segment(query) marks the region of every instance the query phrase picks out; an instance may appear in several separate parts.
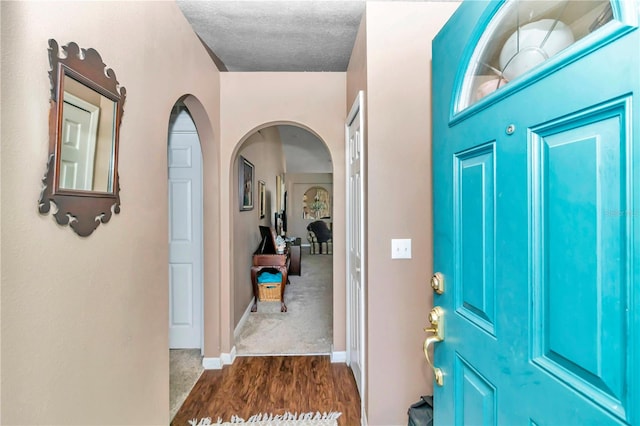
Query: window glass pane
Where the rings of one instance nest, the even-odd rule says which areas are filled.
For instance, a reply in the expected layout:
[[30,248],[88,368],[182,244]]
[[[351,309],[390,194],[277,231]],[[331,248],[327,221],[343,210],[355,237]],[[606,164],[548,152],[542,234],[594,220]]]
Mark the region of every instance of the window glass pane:
[[456,109],[459,111],[468,107],[493,92],[503,87],[520,76],[599,28],[613,19],[611,4],[606,0],[531,1],[523,0],[507,0],[487,26],[476,47],[464,77],[461,96]]

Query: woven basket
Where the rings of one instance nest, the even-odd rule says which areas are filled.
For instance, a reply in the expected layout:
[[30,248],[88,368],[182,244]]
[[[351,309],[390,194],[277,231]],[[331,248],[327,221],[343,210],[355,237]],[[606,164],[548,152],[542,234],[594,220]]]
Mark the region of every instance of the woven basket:
[[259,293],[259,301],[281,301],[281,283],[262,283],[258,285]]

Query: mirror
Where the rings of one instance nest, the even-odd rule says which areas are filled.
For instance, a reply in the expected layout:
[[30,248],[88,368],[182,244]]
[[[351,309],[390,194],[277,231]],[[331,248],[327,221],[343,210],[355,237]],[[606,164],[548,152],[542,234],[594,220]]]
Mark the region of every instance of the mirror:
[[315,186],[308,189],[303,196],[303,219],[315,220],[320,219],[327,219],[331,217],[331,206],[329,193],[324,187]]
[[49,122],[49,156],[39,203],[39,212],[45,214],[49,212],[51,203],[55,204],[57,210],[53,215],[60,225],[69,225],[78,235],[88,236],[102,223],[108,222],[112,214],[120,211],[118,172],[117,168],[118,160],[119,129],[122,118],[126,91],[124,87],[119,87],[114,71],[104,64],[99,53],[93,49],[81,49],[74,42],[62,47],[62,55],[55,40],[49,40],[49,49],[51,92]]

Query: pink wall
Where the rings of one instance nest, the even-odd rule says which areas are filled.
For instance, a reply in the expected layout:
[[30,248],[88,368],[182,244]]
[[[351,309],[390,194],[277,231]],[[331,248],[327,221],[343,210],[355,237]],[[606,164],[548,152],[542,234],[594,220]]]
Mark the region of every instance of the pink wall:
[[[350,111],[359,91],[362,90],[367,91],[367,12],[365,8],[358,31],[348,66],[347,75],[347,80],[346,105],[347,111]],[[365,119],[365,126],[367,121]]]
[[[169,419],[167,187],[167,135],[171,108],[178,99],[188,93],[202,140],[207,184],[217,172],[219,96],[219,73],[174,2],[49,2],[1,2],[2,70],[2,237],[1,241],[2,309],[2,410],[0,424],[123,424],[132,425],[167,424]],[[47,39],[55,38],[61,46],[73,40],[83,48],[95,47],[127,91],[120,143],[121,212],[87,238],[80,238],[67,227],[58,227],[51,215],[42,216],[36,211],[48,150],[49,69]],[[217,225],[216,202],[211,200],[206,207]]]
[[[432,272],[431,160],[431,65],[431,40],[457,7],[455,3],[405,2],[369,2],[366,9],[365,28],[360,29],[347,76],[347,104],[351,105],[358,89],[365,89],[367,142],[368,252],[367,267],[367,340],[366,407],[368,423],[372,425],[401,425],[407,422],[407,408],[422,395],[432,393],[432,376],[426,365],[421,347],[425,337],[423,330],[432,301],[432,293],[428,285],[428,278]],[[392,238],[412,238],[412,260],[391,260],[391,242]]]
[[[221,73],[221,149],[220,153],[221,169],[220,180],[222,200],[233,199],[232,192],[236,190],[233,167],[241,142],[257,129],[276,124],[297,124],[314,133],[324,141],[331,154],[333,164],[344,164],[344,120],[346,116],[344,100],[346,86],[345,73]],[[236,205],[232,203],[222,207],[221,216],[221,300],[234,300],[234,287],[229,283],[235,283],[234,260],[229,253],[246,252],[256,248],[252,246],[239,248],[232,237],[236,230],[239,212]],[[337,351],[345,351],[345,331],[344,240],[338,239],[334,244],[334,343]],[[229,353],[233,345],[233,331],[237,314],[233,305],[221,306],[222,322],[222,352]],[[334,172],[334,211],[344,211],[344,169],[340,168]],[[338,236],[345,233],[344,214],[334,220],[334,231]]]

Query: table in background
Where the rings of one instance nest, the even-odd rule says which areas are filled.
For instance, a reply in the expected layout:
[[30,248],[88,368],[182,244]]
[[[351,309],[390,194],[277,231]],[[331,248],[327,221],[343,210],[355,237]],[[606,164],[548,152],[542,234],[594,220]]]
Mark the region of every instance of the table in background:
[[288,248],[290,257],[289,275],[294,275],[301,276],[301,241],[299,237],[292,242],[288,244]]

